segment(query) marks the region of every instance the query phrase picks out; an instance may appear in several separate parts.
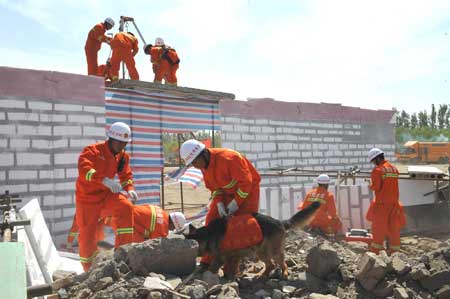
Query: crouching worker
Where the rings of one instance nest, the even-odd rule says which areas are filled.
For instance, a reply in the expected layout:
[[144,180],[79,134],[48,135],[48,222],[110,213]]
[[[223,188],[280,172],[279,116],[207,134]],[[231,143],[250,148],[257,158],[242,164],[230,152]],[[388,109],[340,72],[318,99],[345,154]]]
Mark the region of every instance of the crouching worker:
[[299,210],[303,210],[309,206],[314,202],[319,202],[321,205],[314,218],[308,226],[312,229],[319,229],[325,236],[332,238],[341,230],[342,224],[337,214],[333,193],[328,192],[328,187],[330,183],[330,177],[326,174],[320,174],[317,179],[318,187],[309,191],[304,200],[298,207]]

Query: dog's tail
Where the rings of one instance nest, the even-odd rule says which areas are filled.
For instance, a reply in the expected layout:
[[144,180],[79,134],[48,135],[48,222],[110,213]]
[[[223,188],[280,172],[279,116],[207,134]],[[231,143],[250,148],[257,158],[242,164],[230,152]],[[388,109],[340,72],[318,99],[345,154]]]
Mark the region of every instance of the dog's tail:
[[295,229],[300,229],[304,227],[309,224],[312,220],[316,212],[320,206],[320,202],[313,202],[311,205],[306,208],[301,210],[291,217],[290,219],[282,221],[283,226],[287,230],[294,228]]

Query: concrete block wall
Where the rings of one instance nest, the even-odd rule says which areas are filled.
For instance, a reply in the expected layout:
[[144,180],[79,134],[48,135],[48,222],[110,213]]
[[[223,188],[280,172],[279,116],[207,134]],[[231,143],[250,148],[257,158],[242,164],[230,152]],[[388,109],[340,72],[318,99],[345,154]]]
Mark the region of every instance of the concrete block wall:
[[19,194],[25,204],[33,198],[38,198],[45,219],[56,246],[64,243],[75,212],[75,182],[78,175],[77,162],[79,154],[86,145],[105,139],[105,115],[103,81],[99,78],[60,73],[4,68],[0,68],[0,147],[2,159],[0,159],[0,193],[7,191]]

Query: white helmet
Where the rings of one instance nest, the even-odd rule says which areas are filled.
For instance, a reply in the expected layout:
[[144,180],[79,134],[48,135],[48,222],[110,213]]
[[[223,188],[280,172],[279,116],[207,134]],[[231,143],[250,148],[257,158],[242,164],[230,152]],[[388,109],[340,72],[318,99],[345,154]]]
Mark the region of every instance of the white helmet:
[[320,174],[317,179],[317,183],[320,184],[326,184],[326,185],[330,184],[330,177],[326,174]]
[[194,139],[191,139],[186,141],[181,145],[180,152],[180,156],[182,160],[184,160],[186,166],[190,165],[199,154],[205,149],[205,145],[202,143]]
[[107,135],[109,138],[124,142],[130,142],[131,140],[131,130],[129,126],[125,123],[121,122],[116,122],[111,125],[111,126],[107,132]]
[[369,150],[368,154],[368,158],[369,162],[370,162],[379,155],[382,154],[384,154],[384,152],[378,148],[373,148]]
[[110,25],[111,25],[112,28],[115,24],[114,20],[111,18],[109,17],[105,19],[104,23],[106,23]]
[[183,231],[188,224],[186,223],[186,219],[183,213],[179,212],[173,212],[169,214],[169,216],[173,223],[175,228],[175,232],[179,233],[179,232]]
[[156,46],[160,46],[164,45],[164,41],[163,38],[159,37],[158,36],[155,40],[155,44]]

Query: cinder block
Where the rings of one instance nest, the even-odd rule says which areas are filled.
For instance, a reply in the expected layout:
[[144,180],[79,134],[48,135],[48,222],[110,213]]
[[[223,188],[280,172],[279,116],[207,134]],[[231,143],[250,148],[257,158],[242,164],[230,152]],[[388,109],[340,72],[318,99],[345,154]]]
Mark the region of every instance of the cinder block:
[[268,124],[268,120],[264,119],[256,119],[255,121],[256,125],[266,125]]
[[26,108],[26,103],[24,100],[8,99],[0,99],[0,107],[4,109],[13,108],[22,108],[22,109]]
[[79,157],[79,153],[58,153],[54,155],[54,162],[56,165],[65,164],[77,164],[78,159]]
[[334,142],[334,138],[332,137],[324,137],[323,140],[325,142]]
[[222,147],[224,148],[235,149],[235,147],[234,143],[227,140],[223,140],[222,143]]
[[39,115],[36,113],[32,113],[14,112],[7,112],[8,120],[13,121],[39,121]]
[[361,128],[360,124],[353,124],[352,127],[354,129],[360,129]]
[[303,141],[307,142],[311,141],[311,137],[309,136],[298,136],[297,139],[299,141]]
[[324,156],[323,153],[324,152],[314,151],[313,153],[313,157],[323,157]]
[[51,170],[40,170],[39,173],[39,178],[42,179],[61,179],[65,178],[65,169],[55,169]]
[[319,164],[319,159],[311,158],[309,159],[308,160],[308,165],[315,165]]
[[296,162],[296,160],[294,159],[283,159],[282,162],[282,166],[289,167],[295,166]]
[[312,125],[308,122],[298,122],[298,126],[301,127],[309,127]]
[[345,163],[345,164],[349,163],[349,159],[347,158],[340,158],[340,163]]
[[86,124],[84,123],[95,123],[95,117],[94,115],[84,114],[85,115],[79,114],[69,114],[68,117],[68,122],[73,122]]
[[298,139],[299,138],[295,135],[285,135],[285,138],[283,139],[290,141],[296,142]]
[[327,130],[323,130],[319,129],[318,131],[317,129],[317,133],[321,135],[328,135],[329,133],[329,131]]
[[343,138],[341,137],[334,137],[334,142],[342,142],[343,140]]
[[262,150],[265,152],[272,151],[276,151],[277,149],[277,145],[275,143],[271,142],[265,142],[267,143],[262,143]]
[[304,158],[308,158],[312,157],[312,152],[301,152],[301,157]]
[[257,170],[258,169],[267,169],[271,166],[269,166],[269,161],[259,160],[256,163]]
[[255,124],[255,120],[254,119],[242,118],[241,121],[242,124]]
[[17,165],[21,166],[38,165],[50,165],[50,154],[40,153],[16,153],[16,157]]
[[275,128],[266,126],[265,126],[263,127],[262,128],[262,133],[271,134],[275,133]]
[[261,128],[258,126],[249,126],[249,132],[252,133],[259,133],[261,132]]
[[250,151],[250,143],[246,142],[236,142],[235,145],[235,149],[238,151]]
[[57,111],[82,111],[83,107],[82,105],[68,104],[54,104],[54,110]]
[[328,162],[334,164],[338,164],[340,163],[340,159],[338,158],[330,158],[329,157]]
[[276,126],[275,131],[277,134],[282,134],[283,132],[283,128],[281,127],[277,127]]
[[221,127],[222,132],[232,132],[234,131],[233,126],[234,125],[226,124],[222,124]]
[[345,149],[349,149],[349,145],[347,144],[340,144],[339,147],[339,149],[343,150],[343,149],[347,150]]
[[267,135],[266,135],[259,134],[255,135],[255,140],[258,141],[267,141],[269,140],[269,136]]
[[257,154],[255,153],[246,153],[245,155],[247,159],[251,161],[253,165],[254,165],[257,158]]
[[262,150],[262,144],[260,143],[252,143],[251,146],[251,151],[256,152],[261,152]]
[[24,125],[19,124],[17,127],[17,135],[21,136],[24,135],[28,135],[37,136],[35,135],[42,136],[51,136],[51,126],[39,125],[36,126]]
[[293,127],[297,127],[298,125],[298,123],[296,122],[285,121],[285,126]]
[[72,207],[68,208],[63,208],[63,214],[62,212],[63,216],[61,217],[65,217],[72,216],[75,214],[75,207]]
[[[52,206],[49,210],[43,209],[42,210],[43,215],[45,219],[53,219],[62,217],[62,210],[60,209],[56,209],[53,207]],[[46,298],[48,299],[48,297]]]
[[241,139],[241,135],[237,133],[226,133],[224,139],[228,141],[228,140],[235,141],[240,141]]
[[4,112],[0,112],[0,120],[5,120],[6,118],[6,113]]
[[8,176],[9,180],[20,180],[37,179],[37,171],[35,170],[11,170],[8,172]]
[[239,124],[241,119],[242,118],[234,117],[224,117],[225,121],[222,123],[235,124]]
[[48,149],[63,148],[67,148],[68,146],[68,140],[66,139],[49,140],[37,139],[32,139],[32,148],[41,149]]
[[96,119],[96,123],[98,124],[102,124],[103,126],[106,122],[105,117],[97,116]]
[[334,123],[333,125],[333,129],[334,128],[342,129],[343,127],[343,125],[339,123]]
[[305,129],[305,134],[316,135],[317,133],[318,132],[314,129]]
[[0,194],[4,194],[7,189],[11,194],[17,193],[15,194],[19,194],[19,196],[24,193],[27,193],[28,191],[28,185],[26,184],[19,184],[15,185],[11,184],[0,184]]
[[69,144],[70,147],[73,148],[83,148],[91,144],[96,143],[96,140],[94,139],[75,139],[71,138]]
[[237,132],[242,133],[249,132],[249,127],[245,125],[234,125],[234,131]]
[[305,130],[300,128],[293,128],[293,133],[298,134],[304,134]]
[[56,232],[65,231],[65,232],[69,231],[72,225],[73,220],[67,220],[65,221],[56,222],[56,220],[53,224],[53,231]]
[[81,134],[81,126],[77,125],[79,126],[54,126],[53,129],[53,135],[56,136],[71,136],[76,135],[80,136]]
[[0,162],[0,166],[13,166],[14,164],[14,153],[2,153],[1,156]]
[[323,141],[321,137],[312,137],[311,140],[313,142],[322,142]]
[[52,110],[53,108],[53,104],[54,103],[29,100],[28,103],[28,105],[29,109],[36,110]]
[[10,148],[13,149],[20,149],[29,148],[30,146],[30,140],[28,139],[15,139],[11,138],[10,141]]
[[293,148],[293,144],[291,143],[279,143],[278,146],[279,150],[287,151],[288,150],[292,150]]
[[0,181],[5,181],[6,179],[6,171],[0,171]]
[[66,122],[67,118],[65,114],[47,114],[41,113],[40,116],[40,121],[43,122]]
[[249,134],[242,134],[241,136],[243,141],[251,141],[255,140],[255,135]]
[[1,124],[0,127],[0,134],[9,135],[10,135],[14,136],[16,133],[16,128],[14,124]]
[[285,126],[285,122],[283,121],[269,120],[269,124],[272,125]]
[[290,133],[288,134],[293,133],[293,128],[289,127],[285,127],[283,128],[282,129],[283,133]]
[[43,201],[42,199],[43,206],[48,206],[63,205],[67,205],[72,204],[74,203],[72,194],[66,194],[68,195],[61,196],[47,195],[43,196]]
[[78,169],[76,168],[67,168],[66,171],[66,177],[69,178],[77,178],[78,176]]
[[56,183],[55,186],[55,190],[59,191],[63,191],[67,190],[74,191],[75,189],[75,182],[68,182],[64,183]]
[[269,159],[271,158],[271,154],[270,153],[266,153],[262,152],[263,153],[258,153],[257,156],[258,159]]
[[104,105],[100,106],[83,106],[83,111],[88,112],[90,112],[98,114],[105,114],[105,109]]
[[29,184],[29,191],[31,192],[48,191],[53,191],[54,189],[54,184],[50,183],[46,183],[44,184]]

